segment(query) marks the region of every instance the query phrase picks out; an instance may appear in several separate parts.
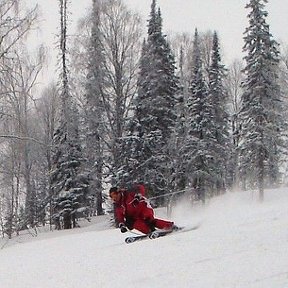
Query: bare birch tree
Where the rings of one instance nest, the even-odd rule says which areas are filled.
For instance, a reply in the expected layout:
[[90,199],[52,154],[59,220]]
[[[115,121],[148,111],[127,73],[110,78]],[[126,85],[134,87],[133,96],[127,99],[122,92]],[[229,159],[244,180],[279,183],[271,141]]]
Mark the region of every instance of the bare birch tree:
[[[131,102],[136,92],[136,86],[138,67],[138,62],[140,55],[142,30],[140,17],[136,14],[131,13],[123,3],[123,1],[110,0],[108,1],[95,1],[99,10],[99,28],[100,38],[98,45],[104,59],[102,72],[104,76],[101,83],[101,107],[103,115],[103,129],[99,135],[104,146],[106,159],[109,154],[105,162],[106,166],[104,169],[109,176],[112,174],[116,175],[116,170],[121,164],[121,151],[119,143],[121,138],[125,135],[125,123],[127,123]],[[80,83],[80,87],[75,87],[79,94],[85,95],[85,88],[87,83],[88,65],[92,61],[87,44],[91,39],[91,29],[94,19],[88,17],[81,21],[78,34],[75,41],[73,62],[75,71],[77,71],[78,78],[72,83]],[[82,96],[81,104],[84,104]],[[86,111],[84,105],[82,111]],[[91,153],[96,153],[96,151],[91,151]]]
[[[25,225],[29,224],[33,226],[35,223],[35,202],[36,192],[34,188],[32,175],[33,171],[34,154],[33,143],[34,142],[23,140],[34,137],[32,114],[31,110],[32,106],[33,93],[33,89],[36,83],[37,76],[42,68],[43,60],[41,52],[38,59],[31,59],[25,52],[23,46],[21,55],[15,52],[12,60],[6,59],[6,67],[7,71],[2,78],[3,84],[2,88],[6,89],[2,100],[5,108],[3,116],[5,120],[5,125],[2,131],[6,136],[13,135],[19,137],[19,139],[6,137],[7,152],[6,157],[11,157],[10,165],[11,181],[11,202],[15,203],[15,208],[11,203],[11,211],[16,222],[18,222],[19,194],[19,185],[23,186],[21,191],[25,191]],[[17,175],[14,182],[13,175]]]
[[242,91],[241,84],[243,80],[243,76],[242,71],[244,65],[241,60],[235,60],[228,69],[227,77],[225,79],[225,84],[228,95],[230,118],[231,125],[232,145],[232,157],[231,161],[232,169],[231,177],[233,184],[235,188],[239,188],[239,181],[238,160],[238,154],[237,149],[239,145],[240,133],[240,122],[239,115],[241,107],[241,95]]
[[[24,127],[25,123],[23,116],[23,104],[29,98],[27,98],[35,82],[35,72],[39,67],[32,68],[34,71],[30,76],[28,71],[31,67],[24,59],[26,55],[22,57],[15,51],[20,50],[23,55],[22,44],[29,33],[36,23],[38,15],[38,10],[37,6],[30,10],[26,10],[22,1],[16,0],[0,0],[0,96],[0,111],[2,120],[1,131],[1,144],[3,148],[1,155],[1,184],[2,190],[1,197],[6,198],[1,202],[5,207],[1,206],[2,218],[5,217],[4,225],[6,234],[11,238],[13,231],[19,229],[19,218],[20,204],[25,203],[26,195],[20,193],[22,187],[25,183],[23,175],[23,155],[27,156],[25,146],[28,143],[23,143],[23,137],[25,133]],[[26,92],[26,96],[21,94]]]

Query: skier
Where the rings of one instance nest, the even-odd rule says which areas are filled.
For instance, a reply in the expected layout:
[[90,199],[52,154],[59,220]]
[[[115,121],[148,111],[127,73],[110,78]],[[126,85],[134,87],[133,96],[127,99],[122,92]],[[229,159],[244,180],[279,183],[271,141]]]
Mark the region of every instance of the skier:
[[113,187],[109,190],[109,194],[114,203],[114,214],[119,227],[121,232],[124,233],[130,230],[135,229],[145,234],[148,234],[156,230],[155,228],[167,230],[177,230],[178,228],[173,222],[157,218],[154,217],[154,213],[153,209],[147,201],[145,197],[145,186],[142,184],[137,184],[131,191],[126,189],[118,189],[117,187]]

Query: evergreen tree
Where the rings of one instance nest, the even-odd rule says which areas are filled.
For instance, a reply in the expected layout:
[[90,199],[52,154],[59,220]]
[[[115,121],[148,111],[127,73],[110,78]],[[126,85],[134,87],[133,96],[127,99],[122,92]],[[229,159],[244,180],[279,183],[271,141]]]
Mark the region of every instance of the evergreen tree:
[[243,50],[248,54],[244,57],[246,64],[244,71],[246,78],[243,84],[243,88],[241,116],[242,124],[241,138],[241,143],[239,147],[241,175],[243,181],[247,180],[251,187],[258,187],[260,201],[264,199],[264,187],[268,184],[276,183],[279,176],[279,165],[281,141],[281,131],[283,131],[283,119],[282,108],[283,104],[279,87],[277,82],[278,77],[277,73],[279,58],[278,44],[272,39],[266,19],[268,13],[264,10],[267,0],[251,0],[245,7],[251,10],[248,15],[249,21],[249,26],[246,30],[244,39],[245,43]]
[[171,171],[172,163],[168,156],[168,141],[175,125],[176,115],[174,107],[176,103],[176,94],[178,90],[178,79],[175,75],[175,62],[169,45],[165,37],[162,32],[162,18],[160,10],[156,11],[156,1],[153,0],[148,27],[148,38],[143,44],[142,54],[140,62],[140,70],[138,82],[138,96],[135,100],[134,105],[134,116],[132,121],[134,129],[130,134],[136,147],[132,148],[136,155],[131,156],[129,161],[137,165],[134,171],[136,171],[135,180],[141,180],[150,184],[155,194],[159,195],[167,191],[169,179],[171,179]]
[[187,101],[188,113],[186,121],[187,128],[187,132],[183,154],[186,164],[186,177],[187,181],[186,186],[195,188],[198,194],[198,197],[204,202],[210,187],[214,186],[215,181],[214,177],[215,173],[216,157],[214,148],[217,144],[215,134],[215,130],[211,124],[214,120],[214,114],[213,107],[210,100],[208,90],[203,74],[202,61],[201,57],[199,35],[197,29],[195,31],[193,47],[193,65],[191,73],[191,80],[189,89],[189,93]]
[[59,126],[54,134],[53,143],[53,165],[50,177],[51,187],[53,192],[54,204],[54,210],[53,217],[55,221],[55,225],[59,229],[63,226],[64,229],[69,229],[76,226],[76,221],[77,213],[87,209],[87,195],[89,184],[88,178],[83,168],[83,159],[79,136],[79,119],[78,112],[72,98],[68,83],[67,51],[66,47],[67,41],[67,0],[60,0],[61,31],[60,42],[62,71],[61,69],[61,89],[60,96],[62,101],[61,108],[61,117]]
[[210,127],[214,135],[216,141],[216,145],[211,148],[215,151],[214,155],[215,157],[214,161],[215,166],[212,171],[216,184],[216,189],[217,193],[225,190],[225,178],[230,153],[229,144],[228,118],[227,105],[227,92],[224,86],[224,81],[226,69],[225,69],[223,64],[221,64],[221,60],[219,42],[217,33],[215,32],[213,36],[213,42],[212,49],[211,62],[208,73],[209,81],[209,99],[213,108],[213,114],[211,118]]
[[103,161],[104,157],[103,152],[103,140],[102,138],[104,134],[103,127],[103,117],[104,110],[102,98],[104,93],[102,88],[104,76],[104,66],[105,64],[103,52],[103,47],[101,41],[102,36],[100,26],[100,6],[98,0],[93,0],[92,13],[92,25],[90,43],[88,53],[88,66],[87,68],[88,72],[86,81],[86,92],[85,97],[86,101],[84,109],[86,110],[86,117],[87,133],[86,142],[87,164],[90,172],[91,184],[89,188],[90,201],[94,204],[93,210],[96,210],[98,216],[103,214],[102,199]]

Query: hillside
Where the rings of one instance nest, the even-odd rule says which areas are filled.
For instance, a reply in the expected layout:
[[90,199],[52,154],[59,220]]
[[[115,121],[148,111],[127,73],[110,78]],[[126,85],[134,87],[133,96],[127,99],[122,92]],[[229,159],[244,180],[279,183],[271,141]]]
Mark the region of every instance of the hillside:
[[[83,228],[66,231],[41,232],[36,238],[29,234],[16,238],[7,243],[3,238],[0,242],[1,247],[0,254],[0,288],[7,288],[106,288],[165,287],[194,288],[236,288],[288,288],[288,197],[287,188],[266,191],[265,203],[257,204],[257,195],[252,192],[230,193],[213,200],[205,207],[188,207],[187,203],[180,204],[174,211],[172,218],[178,224],[192,225],[201,222],[200,228],[194,231],[174,234],[154,240],[147,240],[126,245],[123,240],[129,233],[123,234],[110,226],[108,216],[97,217]],[[165,211],[156,211],[160,215]]]

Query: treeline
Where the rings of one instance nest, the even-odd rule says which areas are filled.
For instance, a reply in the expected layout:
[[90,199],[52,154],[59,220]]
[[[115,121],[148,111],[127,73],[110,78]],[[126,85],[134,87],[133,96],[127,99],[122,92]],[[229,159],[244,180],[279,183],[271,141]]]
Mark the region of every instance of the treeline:
[[59,18],[60,28],[58,40],[59,62],[58,84],[50,83],[39,96],[36,87],[38,76],[44,64],[45,53],[43,48],[39,49],[39,57],[33,59],[26,51],[24,38],[37,20],[37,8],[24,15],[17,0],[0,1],[1,16],[0,25],[2,37],[0,56],[1,64],[1,180],[0,219],[1,231],[11,237],[13,233],[25,228],[48,223],[59,229],[76,227],[78,218],[104,214],[105,192],[110,185],[128,186],[136,182],[146,182],[149,197],[156,199],[157,204],[165,204],[164,194],[175,191],[193,191],[195,197],[203,202],[207,199],[233,188],[258,189],[260,201],[264,199],[264,188],[282,184],[285,174],[286,118],[286,102],[288,73],[288,53],[273,39],[266,21],[265,1],[251,1],[247,6],[249,24],[244,35],[244,61],[236,60],[227,68],[222,61],[221,45],[218,33],[209,31],[200,32],[192,26],[192,33],[166,36],[163,31],[161,10],[153,0],[147,28],[143,20],[131,11],[120,1],[113,0],[107,1],[93,0],[90,13],[79,22],[78,33],[69,38],[69,3],[64,0],[59,0]]

